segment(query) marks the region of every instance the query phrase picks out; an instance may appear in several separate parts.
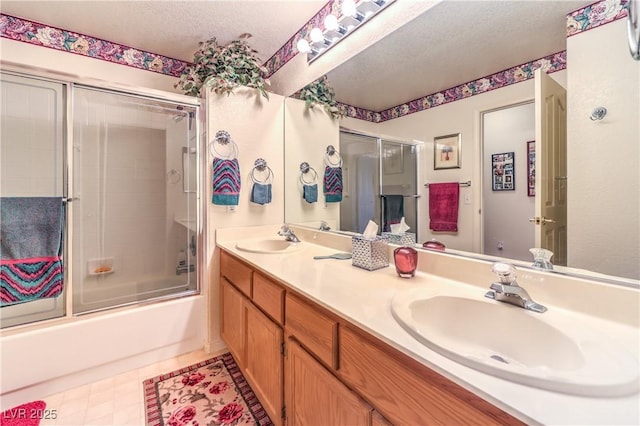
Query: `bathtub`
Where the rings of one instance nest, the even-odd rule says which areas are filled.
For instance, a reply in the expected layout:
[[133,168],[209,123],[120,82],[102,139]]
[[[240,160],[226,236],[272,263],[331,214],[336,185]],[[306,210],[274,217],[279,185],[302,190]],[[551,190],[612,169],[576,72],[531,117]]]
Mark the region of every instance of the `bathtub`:
[[2,361],[0,368],[1,384],[0,411],[26,402],[109,377],[204,347],[207,330],[206,299],[204,295],[195,295],[177,299],[144,305],[115,309],[87,315],[59,320],[55,323],[41,324],[28,329],[5,332],[0,339],[0,354]]

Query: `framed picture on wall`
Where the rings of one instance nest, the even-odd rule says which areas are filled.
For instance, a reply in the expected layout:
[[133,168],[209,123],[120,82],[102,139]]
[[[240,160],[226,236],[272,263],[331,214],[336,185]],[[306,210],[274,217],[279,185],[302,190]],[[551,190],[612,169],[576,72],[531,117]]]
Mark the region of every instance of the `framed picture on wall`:
[[527,141],[527,180],[528,196],[532,197],[535,196],[535,141]]
[[460,132],[459,133],[442,136],[434,138],[434,170],[460,168],[461,166],[461,136]]
[[515,190],[515,160],[514,162],[515,152],[505,152],[507,153],[492,154],[492,191],[511,191]]

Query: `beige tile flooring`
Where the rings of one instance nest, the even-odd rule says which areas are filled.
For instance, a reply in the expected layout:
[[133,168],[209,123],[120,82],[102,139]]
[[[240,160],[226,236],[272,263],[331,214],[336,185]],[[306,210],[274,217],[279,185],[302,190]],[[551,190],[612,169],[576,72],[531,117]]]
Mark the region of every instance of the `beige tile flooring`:
[[63,426],[86,426],[99,425],[126,426],[130,425],[141,426],[145,425],[145,419],[143,395],[143,380],[176,370],[210,358],[227,351],[212,354],[208,354],[202,350],[193,352],[96,382],[43,398],[47,405],[48,414],[56,414],[57,419],[43,419],[40,424],[44,426],[50,425]]

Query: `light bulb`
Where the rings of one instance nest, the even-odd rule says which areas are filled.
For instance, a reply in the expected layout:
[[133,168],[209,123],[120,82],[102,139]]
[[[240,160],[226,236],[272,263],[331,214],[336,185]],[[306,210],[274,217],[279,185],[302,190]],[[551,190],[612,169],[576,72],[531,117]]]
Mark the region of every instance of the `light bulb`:
[[326,30],[330,31],[337,30],[339,26],[337,17],[334,15],[331,14],[327,15],[324,21],[324,25]]
[[324,37],[323,36],[322,30],[319,28],[316,27],[311,30],[310,35],[311,40],[316,43],[322,41]]
[[342,5],[342,14],[346,16],[352,17],[356,15],[357,11],[356,10],[355,0],[344,0],[343,4]]
[[302,38],[300,39],[299,39],[296,45],[297,49],[300,53],[306,53],[310,51],[310,46],[306,39]]

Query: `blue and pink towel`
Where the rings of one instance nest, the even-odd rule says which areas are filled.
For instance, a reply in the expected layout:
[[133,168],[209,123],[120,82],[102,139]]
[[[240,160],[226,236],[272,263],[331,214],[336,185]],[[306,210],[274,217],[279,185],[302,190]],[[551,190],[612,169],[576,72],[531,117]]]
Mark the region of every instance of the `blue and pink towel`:
[[241,185],[241,180],[239,164],[237,159],[223,159],[215,157],[213,160],[213,190],[212,203],[216,205],[234,206],[238,204]]
[[57,297],[63,292],[63,263],[62,259],[64,212],[62,197],[1,197],[0,202],[0,306],[8,306],[40,299]]
[[326,203],[341,202],[342,200],[343,183],[342,174],[342,167],[334,167],[326,166],[324,176],[324,189],[325,199]]

